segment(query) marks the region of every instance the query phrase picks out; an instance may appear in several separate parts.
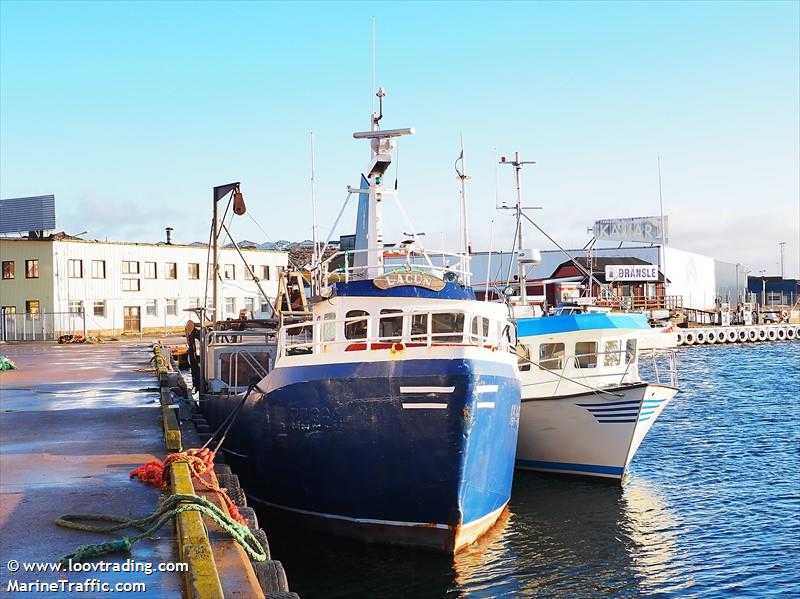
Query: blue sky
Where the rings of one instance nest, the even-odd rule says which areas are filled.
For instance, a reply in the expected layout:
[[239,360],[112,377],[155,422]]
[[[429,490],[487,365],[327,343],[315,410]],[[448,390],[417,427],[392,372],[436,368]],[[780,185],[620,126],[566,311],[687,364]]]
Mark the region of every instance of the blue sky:
[[[177,241],[207,239],[211,186],[241,180],[250,212],[272,240],[310,238],[309,131],[315,132],[320,228],[326,233],[368,157],[368,145],[352,139],[352,132],[368,128],[371,99],[371,21],[376,16],[378,35],[378,83],[387,89],[385,127],[416,127],[417,135],[400,141],[398,172],[402,202],[430,245],[456,245],[458,188],[453,169],[460,131],[464,133],[470,175],[471,232],[476,249],[488,249],[490,221],[494,219],[495,249],[510,247],[513,222],[495,211],[495,151],[538,161],[524,176],[526,203],[543,206],[536,220],[564,245],[581,246],[589,239],[585,229],[597,218],[658,214],[657,156],[662,155],[664,201],[674,246],[778,273],[779,241],[787,241],[787,274],[797,276],[800,255],[800,2],[717,3],[419,3],[13,2],[0,2],[0,196],[56,194],[60,228],[100,239],[161,240],[164,226],[173,225]],[[267,237],[246,216],[234,222],[235,236],[260,241]],[[512,170],[500,169],[500,200],[513,201]],[[400,238],[399,219],[387,214],[387,239]],[[531,230],[528,245],[548,248],[550,243]],[[338,233],[351,232],[354,213]]]

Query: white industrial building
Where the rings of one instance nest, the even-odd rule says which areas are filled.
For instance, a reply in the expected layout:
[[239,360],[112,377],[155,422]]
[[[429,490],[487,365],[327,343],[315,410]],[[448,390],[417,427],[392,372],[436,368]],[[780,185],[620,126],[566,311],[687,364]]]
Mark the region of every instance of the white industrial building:
[[[742,267],[707,256],[657,244],[640,245],[630,244],[626,247],[592,248],[593,257],[615,257],[638,258],[657,267],[667,278],[666,295],[681,296],[683,307],[704,310],[713,309],[717,298],[734,303],[746,289],[746,272]],[[508,252],[492,254],[481,252],[472,255],[470,266],[473,273],[472,284],[478,291],[485,284],[488,271],[491,284],[504,283],[510,271],[512,277],[517,273],[515,264],[509,272],[509,262],[516,256]],[[556,250],[541,250],[541,263],[526,269],[526,277],[528,281],[547,279],[552,276],[558,266],[569,259],[567,252]],[[567,250],[572,257],[585,257],[589,253],[586,248]]]
[[[35,238],[0,238],[0,259],[2,263],[2,278],[0,282],[0,306],[6,339],[52,338],[55,333],[82,332],[110,334],[155,332],[183,327],[191,315],[184,310],[206,305],[213,308],[212,281],[209,277],[209,253],[206,245],[189,245],[90,241],[60,234]],[[249,318],[263,318],[271,316],[270,304],[277,294],[279,271],[289,263],[287,252],[246,248],[240,249],[251,269],[245,268],[245,264],[234,248],[225,248],[220,251],[221,318],[238,318],[243,310]]]

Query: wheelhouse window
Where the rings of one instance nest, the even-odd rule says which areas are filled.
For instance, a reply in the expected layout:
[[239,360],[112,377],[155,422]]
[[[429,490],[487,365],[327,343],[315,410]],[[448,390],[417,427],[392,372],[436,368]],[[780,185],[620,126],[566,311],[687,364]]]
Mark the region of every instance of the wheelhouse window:
[[577,342],[575,346],[575,355],[577,367],[582,369],[591,368],[595,368],[597,365],[597,342]]
[[157,266],[156,262],[144,262],[144,278],[149,279],[157,279]]
[[379,340],[387,342],[401,341],[403,332],[403,319],[402,310],[396,309],[382,309],[380,313],[379,326]]
[[472,318],[471,331],[471,342],[476,343],[480,343],[486,340],[489,336],[489,326],[490,322],[489,319],[479,316],[475,316]]
[[106,279],[106,265],[105,260],[92,260],[92,278],[99,279]]
[[367,339],[367,328],[369,312],[361,310],[351,310],[346,313],[345,319],[360,319],[350,322],[346,322],[344,329],[346,339]]
[[636,360],[637,352],[637,341],[634,337],[626,341],[626,364],[630,364]]
[[528,371],[531,369],[530,350],[531,349],[529,345],[521,343],[516,345],[516,352],[518,359],[518,370],[523,371]]
[[432,325],[431,327],[433,343],[463,343],[464,319],[464,313],[439,313],[437,314],[432,314]]
[[2,279],[15,279],[15,265],[14,261],[2,261]]
[[620,347],[621,343],[620,340],[607,340],[605,344],[603,362],[604,366],[618,366],[621,362],[621,351]]
[[325,313],[323,317],[322,342],[330,342],[334,341],[336,336],[335,319],[336,315],[335,312]]
[[39,278],[39,262],[37,258],[32,260],[25,260],[25,268],[26,278]]
[[542,343],[539,347],[539,367],[549,370],[559,370],[563,368],[563,361],[565,353],[565,347],[564,343]]
[[416,314],[411,316],[411,334],[410,336],[411,340],[421,341],[425,341],[428,333],[428,314]]
[[165,279],[177,279],[177,264],[173,262],[166,262],[165,265]]

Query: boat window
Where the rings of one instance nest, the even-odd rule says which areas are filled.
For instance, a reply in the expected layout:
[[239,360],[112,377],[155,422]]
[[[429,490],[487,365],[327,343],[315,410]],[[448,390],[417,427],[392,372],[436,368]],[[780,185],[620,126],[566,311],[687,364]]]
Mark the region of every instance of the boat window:
[[627,339],[626,346],[626,364],[630,364],[636,360],[637,350],[637,341],[635,338]]
[[595,368],[597,365],[597,342],[577,342],[575,346],[575,356],[578,369],[579,368]]
[[351,322],[346,322],[345,327],[345,339],[366,339],[367,335],[367,319],[369,316],[369,312],[362,310],[351,310],[346,313],[346,319],[352,319],[359,318],[361,319]]
[[324,322],[323,326],[322,339],[323,342],[329,342],[334,341],[336,336],[335,320],[336,312],[330,312],[332,313],[327,313],[323,316]]
[[518,370],[523,371],[529,371],[531,368],[530,350],[530,346],[525,344],[519,343],[516,347],[516,353],[518,357]]
[[470,342],[476,342],[480,340],[480,332],[479,332],[481,317],[477,316],[472,318],[471,333],[471,337]]
[[539,366],[544,369],[553,370],[561,369],[563,366],[563,359],[565,352],[565,345],[562,343],[544,343],[539,346]]
[[621,363],[620,346],[620,340],[609,340],[605,342],[604,357],[603,362],[604,366],[617,366]]
[[[403,332],[403,321],[402,310],[396,309],[382,309],[380,313],[379,326],[379,341],[401,341]],[[383,316],[390,314],[397,316]]]
[[464,317],[464,313],[439,313],[432,315],[432,330],[434,343],[460,343],[463,341]]
[[424,341],[427,335],[428,323],[428,314],[418,314],[411,317],[411,340],[420,340]]

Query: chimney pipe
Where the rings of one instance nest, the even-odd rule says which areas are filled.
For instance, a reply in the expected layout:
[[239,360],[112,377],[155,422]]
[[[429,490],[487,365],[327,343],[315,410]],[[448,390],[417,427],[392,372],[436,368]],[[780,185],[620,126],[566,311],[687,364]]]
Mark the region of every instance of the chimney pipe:
[[171,227],[166,227],[166,244],[168,245],[172,245],[172,234],[173,228]]

